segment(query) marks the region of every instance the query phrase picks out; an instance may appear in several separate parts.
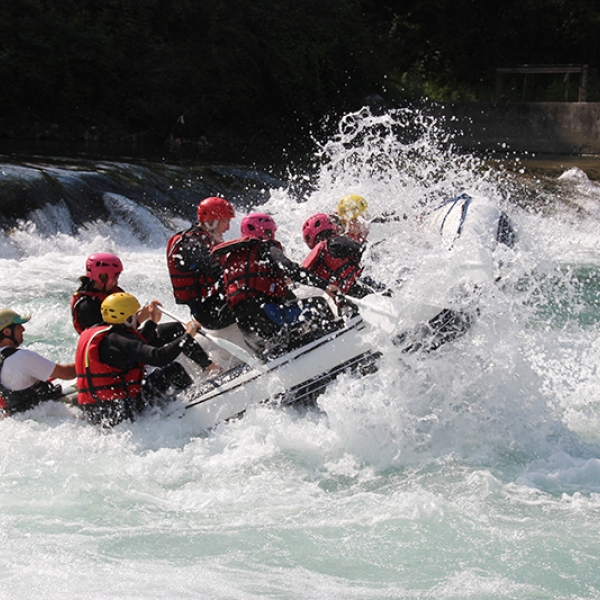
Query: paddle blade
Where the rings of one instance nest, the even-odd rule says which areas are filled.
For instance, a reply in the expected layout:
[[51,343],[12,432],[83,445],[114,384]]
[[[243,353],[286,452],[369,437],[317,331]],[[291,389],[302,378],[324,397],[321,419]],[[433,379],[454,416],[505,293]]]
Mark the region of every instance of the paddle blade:
[[203,335],[222,348],[243,362],[262,373],[266,371],[264,363],[241,347],[225,339],[216,337],[200,330],[199,333]]
[[348,297],[348,300],[360,308],[360,313],[364,320],[390,334],[395,331],[401,319],[400,310],[391,298],[382,296],[375,294],[370,294],[360,299]]

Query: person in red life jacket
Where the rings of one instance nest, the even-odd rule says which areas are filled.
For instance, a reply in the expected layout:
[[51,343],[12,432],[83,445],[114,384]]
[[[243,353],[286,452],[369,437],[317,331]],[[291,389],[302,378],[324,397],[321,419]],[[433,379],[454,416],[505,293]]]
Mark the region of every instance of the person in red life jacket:
[[207,197],[199,203],[197,211],[198,222],[190,228],[172,236],[167,245],[167,262],[175,299],[178,304],[185,304],[189,306],[193,318],[200,322],[206,329],[219,331],[235,323],[235,318],[227,304],[223,287],[222,267],[211,254],[211,250],[217,245],[223,242],[223,234],[229,230],[231,220],[236,216],[233,205],[225,199],[217,197]]
[[328,214],[319,213],[308,218],[303,225],[302,231],[304,240],[311,251],[302,263],[302,267],[312,272],[325,281],[337,286],[342,293],[348,296],[360,298],[375,292],[383,292],[387,295],[392,294],[384,285],[375,281],[369,277],[362,277],[362,270],[361,261],[365,246],[349,236],[339,233],[339,229]]
[[[86,275],[80,278],[81,284],[71,299],[71,309],[74,327],[81,334],[85,329],[103,323],[101,308],[102,303],[110,294],[125,292],[118,284],[120,275],[123,270],[122,262],[116,255],[100,252],[90,255],[86,260]],[[185,330],[180,323],[168,322],[157,326],[155,335],[158,343],[166,343],[180,337]],[[206,353],[199,344],[186,347],[186,355],[203,369],[210,368],[214,366]],[[141,323],[149,319],[149,311],[162,304],[158,300],[153,300],[147,305],[141,308],[137,316],[137,321]]]
[[336,285],[343,294],[361,298],[374,291],[358,282],[362,271],[361,260],[365,246],[349,236],[340,234],[335,224],[327,214],[319,213],[308,218],[303,225],[302,230],[303,238],[311,251],[302,263],[302,267],[312,272],[326,282]]
[[30,320],[30,315],[22,316],[10,309],[0,309],[0,407],[5,413],[10,415],[28,410],[43,401],[59,399],[63,394],[61,387],[48,381],[55,378],[66,379],[73,379],[76,373],[74,364],[59,364],[44,357],[33,351],[20,348],[23,342],[24,324]]
[[281,347],[289,342],[288,334],[297,325],[306,323],[313,332],[330,328],[335,318],[324,299],[318,297],[302,299],[296,297],[290,287],[290,280],[324,289],[330,295],[336,294],[337,289],[301,267],[286,257],[280,243],[275,240],[276,226],[271,216],[263,213],[251,213],[241,221],[241,238],[215,246],[212,254],[221,261],[228,304],[233,312],[240,328],[247,336],[252,346],[259,350],[275,344]]
[[368,207],[368,202],[361,196],[352,194],[344,197],[339,201],[337,208],[337,212],[331,216],[333,223],[338,224],[341,229],[340,233],[344,233],[360,243],[365,243],[369,232],[369,225],[366,218],[366,214]]
[[[78,343],[75,363],[77,374],[78,402],[89,422],[113,426],[124,420],[133,420],[149,407],[159,405],[170,387],[180,390],[189,386],[193,382],[181,364],[174,361],[185,348],[195,344],[194,338],[200,326],[196,321],[187,322],[183,335],[169,343],[158,345],[156,341],[156,326],[162,314],[156,306],[148,307],[149,318],[138,331],[136,316],[141,306],[134,296],[124,293],[117,293],[109,296],[104,300],[101,307],[104,323],[87,329],[81,333]],[[158,367],[148,374],[146,366]]]
[[72,296],[70,304],[74,327],[78,333],[89,327],[102,323],[101,308],[102,301],[110,294],[123,291],[118,285],[119,277],[123,270],[122,261],[114,254],[99,252],[89,256],[86,260],[85,266],[86,274],[80,278],[80,286]]

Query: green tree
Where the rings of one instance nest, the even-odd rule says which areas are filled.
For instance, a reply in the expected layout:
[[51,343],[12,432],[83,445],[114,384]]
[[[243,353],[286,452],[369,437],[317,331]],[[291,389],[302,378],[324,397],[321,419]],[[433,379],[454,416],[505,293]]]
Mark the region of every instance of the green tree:
[[149,130],[160,136],[166,134],[179,115],[186,113],[187,134],[194,135],[228,127],[233,130],[258,132],[281,123],[308,123],[333,108],[342,107],[358,97],[374,78],[373,58],[369,53],[369,35],[362,21],[359,2],[352,0],[263,0],[260,4],[246,0],[170,0],[13,0],[0,6],[0,76],[5,84],[0,92],[5,124],[9,116],[45,122],[118,123],[131,132]]

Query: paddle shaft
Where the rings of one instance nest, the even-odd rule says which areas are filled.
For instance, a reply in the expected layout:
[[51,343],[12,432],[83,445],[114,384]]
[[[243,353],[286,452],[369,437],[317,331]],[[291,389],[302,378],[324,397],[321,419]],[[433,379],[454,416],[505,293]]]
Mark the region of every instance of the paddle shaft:
[[[258,370],[263,371],[264,367],[263,363],[239,346],[230,341],[213,336],[198,328],[198,333],[216,345],[222,348],[243,362]],[[162,306],[158,306],[159,310],[166,316],[175,320],[185,326],[187,324],[182,319],[166,310]]]

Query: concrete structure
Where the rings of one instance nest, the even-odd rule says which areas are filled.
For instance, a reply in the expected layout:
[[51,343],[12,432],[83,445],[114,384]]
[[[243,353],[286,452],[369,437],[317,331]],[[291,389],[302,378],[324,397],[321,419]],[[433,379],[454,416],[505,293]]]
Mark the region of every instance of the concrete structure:
[[442,117],[447,129],[455,133],[454,143],[459,147],[470,150],[511,151],[551,154],[600,154],[600,103],[434,103],[430,108],[434,115]]

